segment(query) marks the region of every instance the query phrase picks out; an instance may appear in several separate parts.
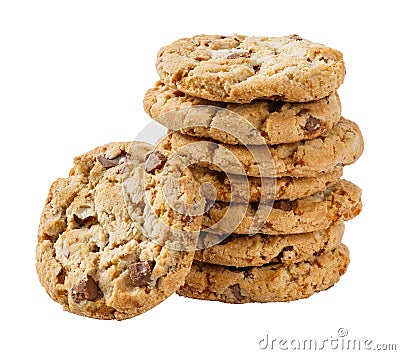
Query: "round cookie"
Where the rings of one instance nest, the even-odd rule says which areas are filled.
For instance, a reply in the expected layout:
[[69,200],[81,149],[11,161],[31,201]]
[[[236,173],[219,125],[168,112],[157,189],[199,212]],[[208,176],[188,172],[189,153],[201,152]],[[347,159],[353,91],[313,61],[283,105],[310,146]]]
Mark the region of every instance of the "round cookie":
[[[213,204],[203,216],[203,229],[207,229],[207,232],[215,234],[251,234],[260,233],[273,235],[307,233],[324,229],[355,217],[361,212],[362,205],[361,198],[361,189],[352,183],[345,180],[340,180],[339,182],[322,192],[300,199],[292,201],[288,200],[278,200],[274,202],[269,215],[262,214],[257,214],[259,207],[257,204],[248,204],[247,211],[243,216],[241,204],[232,204],[230,207],[228,203],[217,202]],[[224,223],[218,223],[229,210],[232,217]],[[239,220],[240,222],[232,232],[232,222]]]
[[191,38],[182,38],[160,49],[157,60],[156,67],[162,82],[189,95],[215,101],[247,103],[257,99],[267,99],[297,102],[317,100],[335,92],[344,81],[345,69],[342,53],[334,49],[304,39],[297,35],[278,37],[251,37],[239,35],[228,36],[206,35],[199,35]]
[[348,165],[353,163],[359,158],[363,151],[363,139],[359,127],[352,121],[342,118],[334,128],[311,140],[292,143],[268,146],[249,146],[250,150],[246,146],[230,145],[210,141],[182,134],[178,132],[172,132],[161,140],[159,145],[178,152],[180,156],[189,157],[199,165],[208,167],[214,170],[223,171],[228,174],[244,175],[242,171],[248,176],[279,177],[289,176],[294,177],[314,177],[322,173],[330,171],[339,165]]
[[[67,311],[84,316],[101,319],[114,319],[121,320],[138,315],[152,308],[169,296],[183,283],[193,260],[193,252],[175,251],[155,243],[144,236],[132,222],[125,204],[122,186],[124,166],[129,158],[129,151],[133,150],[143,155],[143,159],[151,152],[148,147],[140,143],[111,143],[95,149],[74,159],[75,165],[70,172],[69,177],[56,180],[51,186],[42,215],[38,232],[37,259],[36,268],[40,281],[52,299],[62,305]],[[164,239],[168,239],[169,235],[163,235]]]
[[247,235],[231,235],[222,240],[218,245],[213,241],[221,236],[206,234],[200,235],[200,240],[206,247],[210,240],[212,247],[196,251],[194,259],[200,261],[207,263],[228,266],[240,267],[261,266],[265,264],[272,263],[291,264],[301,262],[329,251],[340,246],[344,230],[344,223],[338,225],[329,227],[328,229],[308,233],[280,235],[269,235],[259,234],[251,236]]
[[[144,98],[144,108],[149,115],[172,131],[179,130],[183,133],[194,136],[213,139],[223,143],[232,144],[247,144],[256,145],[261,143],[272,144],[290,143],[315,138],[332,128],[339,120],[341,116],[341,107],[338,93],[333,93],[326,97],[319,100],[303,103],[292,103],[273,101],[256,101],[246,104],[229,104],[192,97],[158,82],[153,89],[147,91]],[[203,104],[216,108],[211,110],[203,108]],[[259,140],[254,131],[258,131],[263,139]],[[241,141],[240,137],[245,137],[245,142]]]
[[294,264],[271,264],[259,267],[233,268],[194,261],[190,272],[186,279],[185,284],[176,292],[180,295],[191,298],[224,302],[228,303],[269,302],[283,302],[306,298],[317,292],[325,290],[333,286],[346,271],[350,261],[348,248],[342,243],[338,248],[318,256],[313,257],[306,261]]
[[[328,172],[320,174],[314,177],[303,177],[299,178],[291,177],[285,177],[277,178],[270,182],[271,178],[263,178],[263,185],[261,183],[261,178],[236,175],[228,175],[223,172],[219,172],[207,168],[195,167],[191,169],[194,179],[201,185],[203,196],[208,200],[214,200],[225,202],[243,203],[260,201],[262,194],[262,186],[276,184],[272,196],[265,196],[271,199],[278,200],[287,199],[292,200],[302,198],[322,191],[339,181],[343,171],[343,167],[339,166]],[[232,180],[238,187],[232,195],[230,180]],[[249,194],[240,191],[247,191],[248,188]]]

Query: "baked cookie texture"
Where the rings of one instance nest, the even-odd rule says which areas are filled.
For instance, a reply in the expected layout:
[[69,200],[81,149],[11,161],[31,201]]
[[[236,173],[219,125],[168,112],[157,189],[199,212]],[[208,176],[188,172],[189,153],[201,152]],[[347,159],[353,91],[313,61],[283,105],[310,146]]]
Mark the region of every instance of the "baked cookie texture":
[[[207,263],[228,266],[241,267],[260,266],[271,263],[291,264],[301,262],[330,251],[337,248],[341,243],[344,231],[344,224],[342,224],[332,226],[327,229],[308,233],[279,235],[272,235],[258,234],[250,236],[248,235],[238,235],[232,234],[226,237],[219,235],[214,235],[206,233],[200,236],[200,240],[206,248],[201,250],[197,250],[194,259],[200,261]],[[223,240],[217,244],[214,240]],[[207,247],[208,243],[212,246]]]
[[219,301],[229,303],[270,302],[284,302],[306,298],[317,292],[325,290],[334,285],[346,271],[350,261],[348,248],[342,243],[339,247],[323,254],[295,264],[270,264],[258,267],[236,268],[217,265],[194,261],[190,272],[186,279],[185,283],[176,293],[182,296],[205,300]]
[[200,197],[200,186],[193,176],[188,166],[178,157],[173,155],[171,151],[158,150],[148,144],[149,152],[145,158],[136,148],[131,150],[129,156],[129,166],[127,163],[125,171],[129,175],[124,177],[124,192],[128,210],[133,221],[142,233],[158,244],[174,250],[195,250],[199,233],[201,228],[202,216],[204,212],[205,200]]
[[[226,203],[218,202],[214,203],[205,213],[203,219],[203,229],[207,229],[208,232],[215,234],[233,233],[238,234],[250,234],[259,233],[275,235],[286,234],[306,233],[326,229],[332,225],[340,224],[341,222],[355,218],[361,211],[362,207],[361,196],[361,189],[351,182],[345,180],[341,180],[323,192],[296,200],[278,200],[274,202],[271,209],[260,210],[258,204],[248,204],[244,209],[242,204],[233,204],[230,206]],[[234,219],[223,219],[224,215],[229,211]],[[233,221],[241,221],[234,230],[232,225]],[[223,220],[223,223],[216,223]]]
[[361,156],[364,146],[362,134],[357,124],[343,117],[333,128],[320,136],[311,140],[268,146],[248,146],[228,145],[185,135],[178,132],[172,132],[160,141],[160,145],[173,150],[178,154],[187,158],[189,157],[199,165],[230,174],[245,175],[259,177],[282,177],[286,176],[297,177],[314,177],[322,173],[328,172],[337,167],[352,164]]
[[[130,143],[110,143],[75,158],[74,165],[68,177],[56,180],[51,186],[41,218],[38,234],[36,269],[41,283],[51,298],[62,305],[67,311],[91,318],[121,320],[138,315],[150,309],[172,294],[184,281],[193,260],[193,252],[171,250],[153,242],[144,236],[133,223],[126,207],[122,189],[124,164],[129,157],[128,153],[132,148]],[[137,142],[134,149],[145,155],[151,152]]]
[[206,168],[198,167],[194,167],[191,169],[193,177],[201,186],[203,195],[206,200],[214,200],[224,202],[245,203],[252,202],[258,202],[263,198],[282,200],[286,199],[293,200],[309,196],[322,191],[338,182],[343,174],[343,169],[340,165],[326,173],[322,173],[314,177],[303,177],[297,178],[288,176],[279,178],[260,178],[256,177],[227,174]]
[[183,38],[160,49],[158,53],[156,67],[161,80],[167,85],[189,95],[215,101],[242,103],[247,103],[257,99],[267,99],[294,102],[312,101],[323,98],[336,91],[343,82],[345,74],[345,67],[342,53],[337,50],[304,39],[297,35],[278,37],[253,37],[238,35],[228,36],[206,35],[199,35],[191,38]]
[[144,99],[144,109],[151,117],[173,131],[178,130],[182,133],[193,136],[213,139],[220,142],[230,144],[248,144],[252,145],[289,143],[316,138],[333,127],[339,120],[341,116],[341,106],[338,94],[334,93],[315,101],[299,103],[291,103],[279,101],[263,100],[254,101],[247,104],[237,104],[218,102],[193,97],[169,87],[159,81],[154,87],[146,92]]

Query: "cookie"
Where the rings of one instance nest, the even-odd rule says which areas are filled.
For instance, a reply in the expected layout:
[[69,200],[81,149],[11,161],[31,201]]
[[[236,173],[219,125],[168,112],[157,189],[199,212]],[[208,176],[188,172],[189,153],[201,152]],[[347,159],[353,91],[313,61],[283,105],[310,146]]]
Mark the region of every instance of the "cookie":
[[[200,186],[193,176],[191,171],[179,157],[172,155],[171,151],[157,150],[152,149],[145,157],[139,152],[133,148],[129,155],[129,161],[124,171],[128,172],[129,176],[124,176],[123,186],[129,214],[141,232],[153,241],[174,250],[196,250],[199,233],[201,229],[202,216],[204,212],[205,200],[200,194]],[[162,238],[167,235],[167,240]],[[143,182],[139,186],[138,182]]]
[[206,35],[199,35],[191,38],[184,38],[176,41],[160,49],[157,59],[156,67],[161,80],[165,84],[189,95],[215,101],[247,103],[257,99],[268,99],[295,102],[313,101],[324,97],[336,91],[343,82],[345,74],[345,67],[342,53],[337,50],[304,39],[297,35],[278,37],[253,37],[238,35],[228,36]]
[[[270,211],[259,209],[258,204],[231,204],[217,202],[208,209],[203,218],[203,228],[214,234],[251,234],[260,233],[273,235],[307,233],[324,229],[355,217],[361,212],[362,205],[361,198],[361,189],[349,181],[341,180],[339,182],[322,192],[297,200],[278,200],[274,202]],[[224,215],[229,212],[231,217],[227,220]]]
[[292,143],[268,146],[252,146],[248,148],[244,146],[222,144],[211,141],[182,134],[178,132],[172,132],[159,142],[159,146],[174,150],[181,156],[190,159],[199,165],[230,174],[270,177],[282,177],[286,176],[297,177],[314,177],[322,173],[330,171],[339,165],[348,165],[353,163],[359,158],[363,151],[363,138],[358,126],[352,121],[342,118],[333,128],[320,136],[311,140]]
[[329,251],[340,246],[344,230],[344,223],[338,225],[329,227],[328,229],[308,233],[280,235],[271,235],[259,234],[251,236],[247,235],[231,235],[222,240],[219,244],[215,244],[214,240],[222,237],[204,233],[200,238],[205,246],[211,241],[211,247],[196,251],[195,255],[195,259],[206,263],[228,266],[241,267],[260,266],[271,263],[291,264],[301,262]]
[[169,296],[183,283],[193,261],[193,252],[172,250],[155,243],[143,235],[131,220],[124,200],[123,187],[123,170],[131,150],[143,155],[143,160],[151,151],[140,143],[111,143],[95,149],[75,159],[75,164],[68,177],[56,180],[52,185],[42,214],[38,232],[37,259],[36,268],[41,283],[51,298],[62,305],[65,310],[83,316],[101,319],[114,319],[121,320],[138,315],[152,308]]
[[179,130],[185,134],[206,138],[211,138],[220,142],[230,144],[274,144],[289,143],[315,138],[332,128],[339,120],[341,116],[341,107],[338,93],[333,93],[326,97],[316,101],[301,103],[292,103],[266,100],[262,101],[256,101],[246,104],[229,104],[192,97],[158,82],[153,89],[148,90],[145,95],[144,102],[145,111],[154,119],[173,131]]
[[283,302],[306,298],[317,292],[325,290],[333,286],[346,271],[350,261],[348,248],[342,243],[338,248],[318,256],[313,257],[308,260],[294,264],[270,264],[259,267],[233,268],[194,261],[190,272],[186,279],[185,283],[176,293],[182,296],[205,300],[219,301],[229,303],[268,302]]
[[[270,196],[262,195],[265,197],[278,200],[287,199],[292,200],[302,198],[322,191],[339,181],[343,171],[343,167],[339,166],[328,172],[320,174],[314,177],[305,177],[297,178],[293,177],[271,178],[264,178],[262,183],[261,178],[236,175],[228,175],[223,172],[218,172],[207,168],[195,167],[191,169],[194,179],[201,185],[203,196],[208,200],[215,200],[225,202],[234,202],[243,203],[260,201],[262,193],[269,190],[262,189],[262,186],[274,186],[275,188],[271,189],[272,194]],[[230,181],[238,186],[232,194]]]

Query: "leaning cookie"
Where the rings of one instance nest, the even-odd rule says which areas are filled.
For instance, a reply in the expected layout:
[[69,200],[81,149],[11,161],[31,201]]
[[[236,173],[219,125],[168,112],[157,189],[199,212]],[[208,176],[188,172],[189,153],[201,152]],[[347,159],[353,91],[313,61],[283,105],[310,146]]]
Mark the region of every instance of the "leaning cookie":
[[229,303],[268,302],[286,302],[306,298],[317,292],[323,291],[333,286],[346,271],[350,261],[348,248],[342,243],[338,248],[318,256],[313,257],[306,261],[290,265],[280,264],[271,264],[259,267],[235,268],[210,264],[194,261],[190,272],[186,279],[185,284],[177,291],[178,295],[196,299],[218,301]]
[[314,177],[303,177],[297,178],[293,177],[269,178],[261,178],[237,175],[230,175],[206,168],[194,167],[191,169],[193,177],[201,186],[203,195],[205,199],[226,202],[244,203],[251,202],[259,202],[262,197],[277,200],[292,200],[306,197],[325,190],[339,181],[343,172],[343,168],[339,166],[328,172],[320,174]]
[[317,100],[335,92],[344,81],[345,69],[342,52],[304,39],[297,35],[278,37],[251,37],[239,35],[228,36],[208,35],[199,35],[191,38],[183,38],[160,49],[156,65],[160,78],[165,84],[189,95],[215,101],[247,103],[257,99],[267,99],[297,102]]
[[186,135],[176,132],[171,133],[160,141],[159,146],[174,150],[180,156],[191,159],[199,165],[208,167],[214,170],[223,171],[228,174],[269,177],[282,177],[286,176],[299,177],[314,177],[322,173],[330,171],[339,165],[348,165],[353,163],[362,155],[364,144],[361,132],[357,124],[349,120],[342,118],[333,128],[320,136],[311,140],[268,146],[249,146],[229,145]]
[[[196,251],[194,259],[200,261],[207,263],[228,266],[240,267],[261,266],[265,264],[272,263],[291,264],[301,262],[311,258],[325,253],[338,247],[341,243],[344,231],[344,223],[329,227],[328,229],[307,233],[297,234],[275,235],[256,234],[251,236],[247,235],[237,235],[233,234],[223,239],[219,236],[205,233],[200,235],[199,244],[203,243],[204,249]],[[223,240],[215,245],[215,239]],[[208,243],[212,246],[207,247]]]
[[[129,157],[128,153],[132,148],[130,143],[111,143],[95,149],[74,159],[75,165],[67,178],[58,179],[52,184],[41,218],[38,235],[37,256],[36,269],[41,283],[51,298],[62,305],[65,310],[83,316],[101,319],[115,319],[120,320],[136,316],[152,308],[169,296],[183,283],[192,263],[193,252],[171,250],[151,241],[138,230],[132,221],[125,204],[122,186],[124,165]],[[145,156],[151,151],[140,143],[132,143],[135,150]]]
[[[209,232],[215,234],[233,233],[238,234],[251,234],[260,233],[272,235],[306,233],[324,229],[329,227],[354,218],[360,213],[362,208],[361,189],[351,182],[345,180],[341,180],[323,192],[292,201],[288,200],[278,200],[273,203],[270,214],[268,209],[262,210],[258,204],[231,204],[219,202],[214,203],[203,216],[203,228]],[[230,219],[223,217],[228,213],[230,214]]]
[[223,143],[232,144],[247,144],[252,145],[289,143],[316,138],[333,127],[339,120],[341,116],[341,106],[338,94],[333,93],[326,97],[319,100],[302,103],[293,103],[265,100],[244,104],[228,104],[221,102],[215,102],[190,96],[165,85],[161,82],[157,82],[154,88],[147,91],[144,98],[144,108],[149,115],[172,131],[178,130],[183,133],[194,136],[213,139]]

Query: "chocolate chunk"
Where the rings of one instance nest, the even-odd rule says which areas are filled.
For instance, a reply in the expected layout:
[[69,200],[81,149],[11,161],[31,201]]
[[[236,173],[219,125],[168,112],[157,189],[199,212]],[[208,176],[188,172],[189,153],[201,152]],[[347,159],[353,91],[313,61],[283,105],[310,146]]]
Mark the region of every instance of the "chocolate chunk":
[[184,97],[185,95],[186,94],[180,91],[176,91],[178,90],[174,91],[174,96],[180,97]]
[[294,247],[292,246],[285,246],[282,250],[282,252],[289,251],[293,251],[294,249]]
[[305,125],[304,128],[307,132],[312,133],[319,129],[321,125],[320,120],[312,116],[310,116],[307,120]]
[[150,281],[151,274],[154,266],[154,261],[146,261],[142,262],[137,262],[130,265],[129,264],[130,276],[134,286],[143,286],[147,285]]
[[239,284],[235,284],[229,287],[232,291],[235,297],[238,301],[241,301],[245,299],[246,298],[242,296],[241,291]]
[[279,209],[285,211],[290,211],[292,206],[291,207],[291,202],[288,200],[276,200],[275,202],[274,200],[273,207],[275,209]]
[[89,216],[83,219],[79,218],[78,216],[74,214],[73,216],[74,220],[78,225],[80,227],[87,226],[85,227],[90,227],[95,221],[95,217],[93,216]]
[[193,221],[193,217],[189,215],[185,215],[182,219],[183,222],[188,223],[192,222]]
[[145,163],[145,171],[149,173],[153,173],[154,172],[158,169],[164,166],[167,161],[167,157],[159,151],[155,151],[149,155]]
[[114,167],[120,164],[120,162],[121,158],[125,156],[127,154],[124,152],[123,151],[120,155],[114,158],[110,159],[106,158],[106,156],[104,155],[100,155],[96,158],[99,163],[100,163],[107,169]]
[[95,300],[99,297],[100,293],[99,289],[96,283],[92,277],[91,276],[87,276],[87,280],[82,281],[71,289],[71,296],[73,300],[75,303],[79,303],[84,300],[90,301],[94,301]]
[[244,58],[250,58],[251,54],[247,52],[236,52],[234,53],[233,53],[227,56],[227,59],[231,59]]
[[302,41],[303,39],[303,38],[296,34],[292,34],[291,33],[290,38],[295,40],[298,41]]

